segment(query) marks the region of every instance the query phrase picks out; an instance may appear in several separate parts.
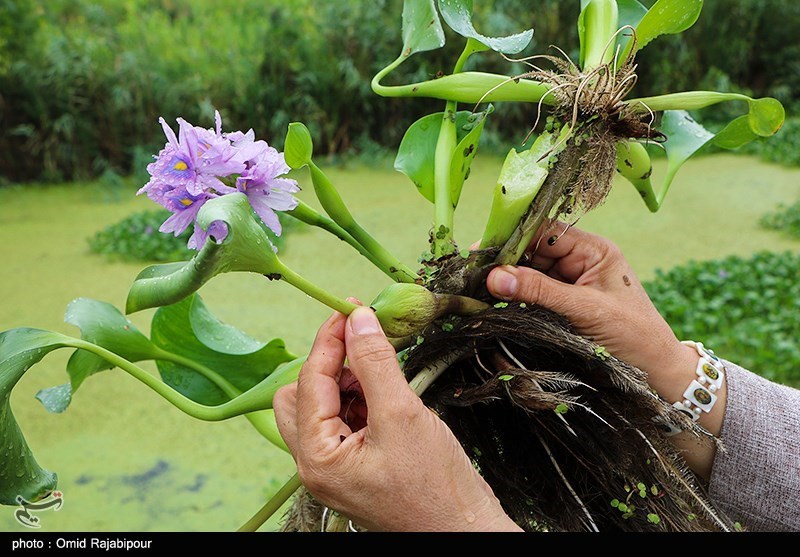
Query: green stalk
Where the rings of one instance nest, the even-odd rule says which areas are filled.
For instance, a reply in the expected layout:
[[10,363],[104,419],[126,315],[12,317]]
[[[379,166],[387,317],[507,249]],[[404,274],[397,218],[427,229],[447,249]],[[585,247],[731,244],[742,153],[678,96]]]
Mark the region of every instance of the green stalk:
[[619,12],[616,0],[591,0],[580,15],[580,24],[583,28],[581,49],[582,67],[583,71],[587,72],[601,65],[609,64],[614,58],[615,52],[613,38],[618,29]]
[[433,253],[437,258],[454,252],[453,235],[454,214],[455,209],[451,195],[450,170],[452,164],[453,154],[457,144],[456,115],[458,104],[454,101],[448,101],[444,113],[435,152],[434,175],[434,218]]
[[102,347],[80,339],[71,339],[71,346],[82,349],[97,355],[124,371],[147,386],[175,407],[192,417],[205,421],[220,421],[251,412],[268,409],[272,394],[269,390],[273,386],[260,383],[234,399],[218,406],[209,406],[200,404],[186,397],[165,383],[161,381],[143,369],[118,355]]
[[[193,360],[159,348],[156,356],[157,360],[169,361],[196,371],[213,383],[232,400],[243,393],[223,377],[211,369]],[[269,409],[245,414],[245,416],[254,428],[264,437],[273,444],[285,450],[289,450],[273,426],[274,419]]]
[[[458,142],[456,124],[456,116],[459,104],[454,100],[448,100],[444,112],[435,152],[434,175],[434,199],[435,211],[433,245],[433,253],[436,258],[452,253],[455,248],[453,241],[453,231],[455,204],[452,198],[451,175],[451,169],[454,152]],[[471,38],[466,44],[454,67],[453,75],[462,73],[463,68],[470,56],[477,51],[476,45]]]
[[379,80],[388,73],[384,70],[373,78],[372,87],[377,94],[384,97],[431,98],[474,105],[479,103],[502,102],[518,102],[537,103],[541,101],[546,105],[552,105],[555,101],[554,97],[546,94],[552,89],[551,85],[527,79],[519,79],[514,77],[473,71],[444,76],[438,79],[398,86],[384,86],[379,84]]
[[280,489],[254,516],[238,529],[239,532],[255,532],[281,507],[302,484],[296,472]]
[[[296,273],[281,263],[275,274],[279,275],[280,279],[285,281],[315,299],[331,308],[348,316],[358,306],[352,303],[335,296]],[[270,278],[275,278],[271,275],[266,275]]]
[[293,217],[309,225],[317,227],[327,231],[350,245],[377,267],[383,271],[389,276],[394,279],[395,277],[388,272],[377,258],[354,239],[348,232],[338,225],[332,220],[316,211],[304,202],[300,201],[297,207],[286,213]]
[[357,223],[336,189],[324,173],[312,160],[308,164],[316,194],[322,206],[328,215],[358,243],[374,257],[379,268],[397,281],[412,283],[419,279],[418,275],[395,257],[364,229]]

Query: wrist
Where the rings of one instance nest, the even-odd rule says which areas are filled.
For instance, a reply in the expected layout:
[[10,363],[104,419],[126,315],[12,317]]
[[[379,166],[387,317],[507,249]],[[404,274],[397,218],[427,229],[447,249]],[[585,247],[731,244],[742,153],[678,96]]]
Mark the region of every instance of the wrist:
[[648,375],[648,381],[652,388],[665,400],[693,417],[696,422],[716,437],[720,434],[726,402],[726,388],[724,364],[709,350],[688,341],[675,346],[672,354],[659,369],[657,373]]
[[698,355],[695,349],[682,343],[676,339],[674,343],[661,359],[660,363],[647,370],[648,376],[648,384],[664,399],[671,402],[682,400],[683,393],[687,386],[696,376],[695,372],[698,361]]

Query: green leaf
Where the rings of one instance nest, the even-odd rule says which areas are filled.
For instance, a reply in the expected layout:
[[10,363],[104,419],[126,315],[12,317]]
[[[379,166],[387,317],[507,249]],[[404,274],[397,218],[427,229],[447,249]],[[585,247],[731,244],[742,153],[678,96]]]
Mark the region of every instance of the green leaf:
[[492,38],[482,35],[475,30],[472,21],[472,0],[439,0],[438,5],[443,19],[455,32],[468,39],[473,39],[489,49],[506,54],[516,54],[524,50],[531,42],[533,35],[533,29],[505,37]]
[[[210,314],[199,295],[195,294],[177,303],[157,310],[151,324],[152,342],[162,350],[199,363],[218,374],[240,391],[246,391],[262,381],[276,370],[279,365],[294,360],[296,356],[287,351],[284,343],[280,338],[261,344],[235,328],[220,322]],[[199,403],[212,406],[228,401],[231,397],[212,381],[197,371],[178,362],[161,359],[156,364],[164,381],[185,396]],[[246,351],[247,347],[255,350]]]
[[[470,114],[467,118],[467,123],[460,127],[457,116],[457,133],[458,143],[451,161],[450,183],[451,187],[451,198],[454,208],[458,204],[464,184],[469,175],[472,163],[477,153],[480,140],[488,114],[494,111],[491,105],[484,111]],[[461,137],[463,132],[467,133]]]
[[501,246],[511,237],[548,175],[548,153],[552,151],[559,138],[559,134],[543,133],[536,140],[530,149],[520,152],[512,148],[509,152],[502,167],[496,184],[489,214],[480,245],[481,249]]
[[251,354],[263,349],[267,344],[253,338],[232,326],[221,321],[210,312],[199,295],[195,294],[191,298],[189,314],[189,321],[191,325],[191,331],[200,342],[207,347],[219,353],[237,355]]
[[[77,298],[68,305],[65,315],[65,321],[79,328],[81,332],[81,338],[112,351],[131,362],[154,359],[159,353],[158,348],[146,337],[116,308],[111,304],[87,298]],[[71,401],[72,396],[86,378],[97,372],[113,368],[111,364],[101,357],[83,350],[75,350],[67,364],[67,372],[70,379],[70,383],[41,390],[36,397],[49,412],[58,413],[65,411]]]
[[429,51],[440,48],[445,45],[445,35],[438,15],[436,11],[434,0],[404,0],[402,19],[402,27],[403,49],[402,56],[407,57],[419,52]]
[[[640,105],[654,112],[664,111],[659,130],[668,138],[663,144],[667,154],[667,170],[658,189],[653,203],[648,203],[652,210],[657,210],[661,205],[678,171],[685,162],[707,145],[712,143],[724,149],[736,149],[760,137],[768,137],[774,135],[782,126],[785,120],[785,110],[780,102],[772,98],[754,99],[741,94],[704,91],[694,91],[626,101],[633,106]],[[748,113],[733,120],[716,134],[709,131],[691,117],[688,111],[701,109],[723,102],[738,102],[748,103]],[[653,192],[652,180],[649,179],[633,183],[641,191],[646,188]]]
[[[667,172],[660,190],[659,197],[663,197],[670,186],[677,172],[686,161],[707,145],[713,142],[723,148],[735,149],[757,138],[757,132],[752,128],[754,119],[753,115],[745,116],[736,119],[717,134],[710,132],[697,122],[686,111],[668,111],[664,113],[660,131],[668,137],[664,145],[667,154],[668,164]],[[764,125],[763,120],[756,115],[755,120]],[[769,109],[773,105],[766,105]]]
[[0,333],[0,504],[17,505],[16,497],[21,496],[29,501],[36,501],[45,497],[57,487],[57,475],[42,468],[35,459],[17,423],[10,406],[10,396],[14,387],[28,369],[54,350],[68,345],[71,339],[57,333],[31,328],[19,328]]
[[629,55],[642,49],[659,36],[671,34],[678,34],[692,27],[699,17],[703,6],[703,0],[658,0],[648,11],[636,27],[636,43],[630,42],[620,59],[625,60]]
[[311,161],[313,153],[313,143],[310,132],[306,126],[301,123],[295,122],[289,124],[284,146],[284,153],[286,164],[293,169],[299,169],[306,165]]
[[[435,195],[434,188],[435,153],[444,113],[439,112],[422,117],[410,126],[402,140],[395,159],[394,168],[409,177],[416,186],[422,196],[433,204]],[[467,111],[459,111],[456,116],[457,144],[451,167],[451,187],[452,199],[457,202],[464,182],[468,175],[470,167],[476,153],[479,140],[484,127],[485,119],[491,109],[478,113]]]
[[620,29],[627,27],[631,28],[620,33],[616,43],[621,47],[619,52],[625,52],[632,38],[632,29],[636,29],[649,10],[637,0],[617,0],[619,15],[619,25]]
[[500,375],[499,377],[498,375],[498,380],[501,381],[506,382],[510,381],[515,377],[512,375]]
[[557,414],[561,414],[562,415],[568,412],[569,408],[568,404],[561,403],[556,406],[555,411]]
[[206,230],[213,222],[222,221],[228,226],[228,234],[219,244],[210,238],[194,258],[189,261],[148,267],[142,271],[131,286],[126,303],[126,313],[132,313],[145,309],[173,304],[189,296],[216,275],[227,272],[251,272],[268,275],[276,273],[280,274],[284,268],[273,251],[272,246],[262,227],[258,224],[245,194],[233,193],[207,201],[199,212],[196,224]]

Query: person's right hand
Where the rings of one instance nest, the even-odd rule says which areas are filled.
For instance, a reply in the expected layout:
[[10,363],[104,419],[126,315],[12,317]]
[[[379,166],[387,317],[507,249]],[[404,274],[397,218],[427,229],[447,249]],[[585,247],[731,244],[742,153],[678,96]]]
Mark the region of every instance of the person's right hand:
[[[694,379],[699,357],[695,349],[680,342],[652,302],[618,247],[606,238],[570,227],[552,246],[545,237],[530,244],[532,267],[503,266],[493,269],[487,279],[487,288],[492,295],[501,300],[524,302],[546,307],[564,316],[580,334],[603,346],[614,356],[646,372],[648,384],[668,402],[681,401],[686,388]],[[685,436],[676,436],[675,441],[686,453],[686,459],[690,466],[703,477],[709,477],[714,455],[714,446],[682,444]],[[701,415],[700,424],[716,436],[721,432],[727,393],[724,385],[717,393],[718,401],[710,413]],[[559,222],[559,229],[563,230],[564,224]]]
[[[681,343],[652,303],[642,285],[617,246],[607,239],[572,227],[551,246],[545,239],[531,245],[533,268],[504,266],[492,270],[487,279],[487,287],[490,293],[499,299],[537,304],[548,308],[566,317],[580,334],[603,346],[614,356],[656,376],[662,372],[665,360],[697,361],[696,354]],[[563,230],[563,223],[558,223],[559,230]]]

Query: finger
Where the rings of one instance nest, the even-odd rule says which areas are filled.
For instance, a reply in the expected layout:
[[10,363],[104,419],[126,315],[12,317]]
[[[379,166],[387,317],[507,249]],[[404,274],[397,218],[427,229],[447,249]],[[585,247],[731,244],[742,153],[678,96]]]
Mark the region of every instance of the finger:
[[576,306],[585,296],[580,287],[559,281],[533,269],[523,267],[503,266],[492,270],[487,279],[487,288],[492,295],[500,299],[541,305],[568,317]]
[[345,339],[349,369],[358,380],[364,395],[371,416],[384,413],[388,407],[419,399],[411,390],[400,369],[395,350],[386,337],[374,312],[368,308],[358,308],[350,314],[345,332]]
[[296,414],[298,449],[309,454],[324,455],[338,447],[341,442],[341,436],[347,436],[352,432],[340,418],[341,403],[339,381],[346,355],[344,343],[344,329],[346,318],[343,314],[337,312],[320,327],[309,355],[298,376]]
[[294,456],[297,450],[297,432],[296,415],[297,393],[297,383],[293,382],[280,388],[275,394],[273,400],[273,407],[275,414],[276,424],[280,434],[289,449],[290,453]]
[[[576,283],[591,270],[602,263],[616,263],[618,259],[616,246],[608,240],[600,236],[573,227],[567,228],[566,224],[559,222],[538,241],[531,244],[535,250],[530,255],[532,267],[552,277],[565,282]],[[609,257],[611,253],[615,254],[614,258]]]

